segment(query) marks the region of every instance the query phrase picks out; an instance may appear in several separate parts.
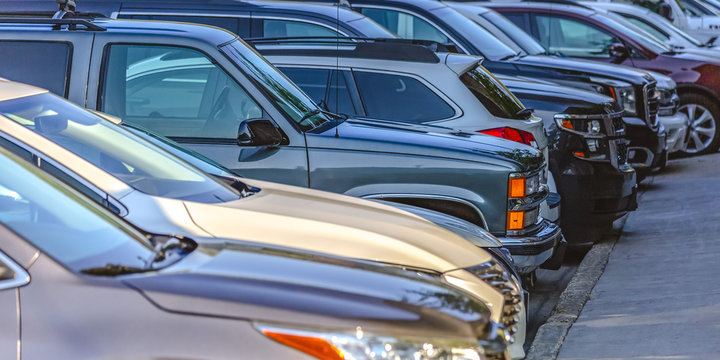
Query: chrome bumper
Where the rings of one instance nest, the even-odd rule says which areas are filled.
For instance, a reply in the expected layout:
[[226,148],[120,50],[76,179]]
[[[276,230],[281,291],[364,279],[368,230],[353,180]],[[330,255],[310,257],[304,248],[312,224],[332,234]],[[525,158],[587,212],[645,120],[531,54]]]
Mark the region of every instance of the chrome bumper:
[[688,131],[689,124],[689,120],[685,114],[678,111],[675,115],[658,117],[659,121],[662,123],[666,130],[667,134],[666,142],[668,151],[670,153],[682,150],[686,147],[686,135]]
[[547,220],[543,220],[542,225],[535,233],[524,236],[520,236],[500,237],[499,239],[510,252],[513,258],[517,271],[523,275],[531,273],[551,257],[555,247],[562,240],[562,234],[559,226]]

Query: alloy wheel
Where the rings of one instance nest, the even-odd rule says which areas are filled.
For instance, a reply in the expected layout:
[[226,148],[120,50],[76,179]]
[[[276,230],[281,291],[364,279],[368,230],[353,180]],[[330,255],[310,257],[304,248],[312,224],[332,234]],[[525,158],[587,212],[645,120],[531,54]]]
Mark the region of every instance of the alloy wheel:
[[678,109],[689,117],[690,123],[690,127],[688,128],[689,138],[685,152],[689,154],[699,153],[708,148],[713,141],[716,135],[716,121],[708,108],[698,104],[685,104]]

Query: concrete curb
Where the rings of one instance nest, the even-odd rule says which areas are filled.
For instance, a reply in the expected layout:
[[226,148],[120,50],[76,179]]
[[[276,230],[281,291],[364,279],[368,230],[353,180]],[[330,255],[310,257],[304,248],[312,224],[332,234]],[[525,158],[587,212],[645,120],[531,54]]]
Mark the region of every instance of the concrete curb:
[[[546,323],[540,326],[532,344],[524,360],[541,360],[556,359],[569,330],[579,316],[595,285],[603,273],[608,262],[611,253],[621,234],[629,215],[617,221],[613,231],[594,244],[590,250],[585,256],[566,288],[561,294],[557,303]],[[651,185],[654,180],[654,176],[649,176],[646,182]],[[638,194],[638,202],[642,194]]]

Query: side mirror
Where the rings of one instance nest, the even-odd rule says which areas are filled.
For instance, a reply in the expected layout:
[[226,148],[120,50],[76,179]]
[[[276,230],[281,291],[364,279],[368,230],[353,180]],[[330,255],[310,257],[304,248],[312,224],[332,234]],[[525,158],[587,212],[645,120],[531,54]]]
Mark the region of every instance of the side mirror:
[[670,5],[666,3],[661,3],[663,4],[660,4],[657,10],[657,13],[665,18],[670,21],[672,21],[672,17],[671,15],[672,9]]
[[611,58],[614,63],[620,63],[627,59],[630,55],[627,47],[623,43],[615,42],[610,45],[609,54]]
[[715,46],[715,43],[718,38],[718,36],[713,36],[707,41],[706,45],[707,47],[711,47]]
[[262,119],[252,119],[243,121],[239,126],[237,142],[239,146],[260,146],[275,147],[281,145],[287,141],[281,129],[278,128],[272,120]]

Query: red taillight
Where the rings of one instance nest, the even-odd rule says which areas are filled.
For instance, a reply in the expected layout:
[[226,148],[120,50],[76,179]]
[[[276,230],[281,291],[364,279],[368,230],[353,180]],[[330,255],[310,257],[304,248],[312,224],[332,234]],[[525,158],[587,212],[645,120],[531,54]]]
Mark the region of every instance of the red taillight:
[[480,133],[500,137],[509,140],[525,144],[531,146],[535,146],[536,139],[534,137],[531,133],[525,131],[507,127],[500,128],[496,128],[478,131]]

